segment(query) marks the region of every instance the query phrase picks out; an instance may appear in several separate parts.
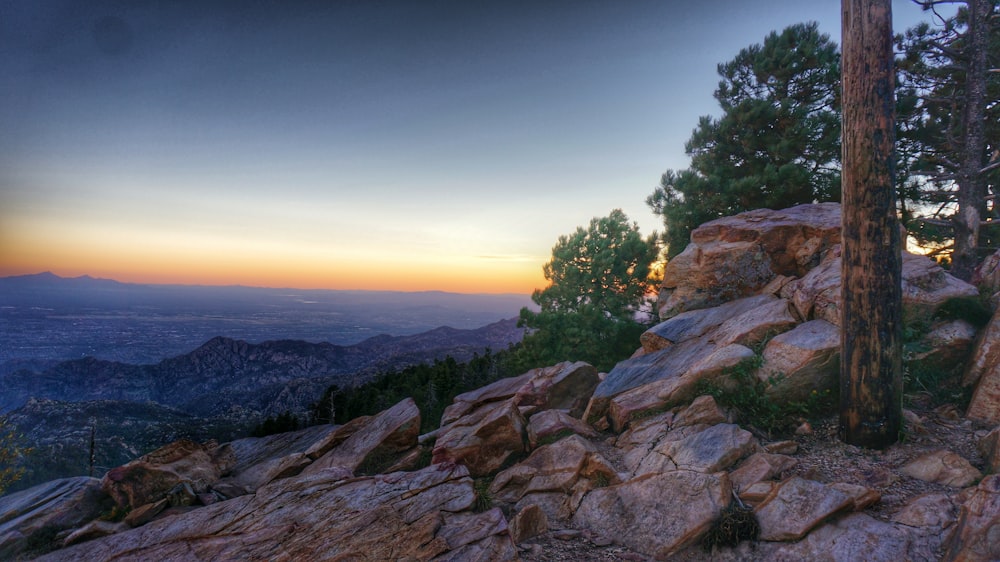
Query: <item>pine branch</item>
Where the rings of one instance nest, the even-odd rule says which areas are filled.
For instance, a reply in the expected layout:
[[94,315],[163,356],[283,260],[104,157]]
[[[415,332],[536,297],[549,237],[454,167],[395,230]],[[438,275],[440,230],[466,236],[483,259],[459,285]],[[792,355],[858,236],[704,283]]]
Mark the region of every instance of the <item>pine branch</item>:
[[991,171],[995,169],[1000,169],[1000,160],[999,160],[979,170],[976,174],[984,174]]

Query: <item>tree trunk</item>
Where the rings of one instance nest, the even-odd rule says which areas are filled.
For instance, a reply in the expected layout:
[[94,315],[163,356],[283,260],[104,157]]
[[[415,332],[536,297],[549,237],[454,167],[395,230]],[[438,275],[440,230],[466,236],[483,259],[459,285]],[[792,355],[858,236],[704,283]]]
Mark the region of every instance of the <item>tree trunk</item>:
[[969,19],[964,52],[967,63],[965,93],[965,105],[961,118],[963,135],[958,174],[958,212],[955,218],[955,249],[953,255],[952,275],[969,282],[978,263],[978,253],[980,224],[985,214],[986,184],[979,171],[984,167],[987,54],[989,46],[989,21],[992,10],[991,2],[984,0],[967,0]]
[[901,233],[896,214],[894,182],[894,83],[891,15],[891,0],[842,0],[842,58],[843,118],[842,301],[840,404],[840,437],[847,443],[870,448],[884,448],[898,440],[901,415],[902,374],[901,357],[902,325],[901,302]]

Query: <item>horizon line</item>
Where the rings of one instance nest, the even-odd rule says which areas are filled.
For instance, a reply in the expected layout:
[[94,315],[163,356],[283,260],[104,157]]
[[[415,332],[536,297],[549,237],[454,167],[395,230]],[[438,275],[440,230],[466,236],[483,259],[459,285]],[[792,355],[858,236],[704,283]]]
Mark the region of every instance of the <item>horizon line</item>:
[[506,292],[463,292],[438,289],[406,290],[352,288],[304,288],[288,286],[245,285],[240,283],[213,284],[209,283],[136,282],[104,277],[98,277],[88,274],[83,274],[75,276],[66,276],[60,275],[50,270],[46,270],[41,272],[0,276],[0,281],[11,279],[49,276],[62,280],[87,280],[113,282],[124,285],[145,286],[161,286],[182,287],[215,288],[223,289],[230,288],[305,291],[354,292],[417,294],[436,293],[458,295],[483,296],[523,296],[530,297],[532,293]]

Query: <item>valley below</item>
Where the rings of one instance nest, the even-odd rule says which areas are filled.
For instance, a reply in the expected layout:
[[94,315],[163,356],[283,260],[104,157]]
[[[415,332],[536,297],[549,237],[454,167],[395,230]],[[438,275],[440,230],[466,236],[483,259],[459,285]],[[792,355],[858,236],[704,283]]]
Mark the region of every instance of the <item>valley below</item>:
[[287,412],[308,424],[308,409],[329,386],[352,387],[371,380],[378,373],[451,357],[461,362],[487,350],[500,351],[519,341],[523,334],[514,317],[530,299],[521,295],[466,295],[446,293],[407,293],[279,290],[238,287],[145,286],[90,278],[67,279],[47,274],[0,279],[0,388],[0,414],[6,414],[32,452],[25,463],[26,473],[10,492],[56,478],[101,472],[179,438],[229,440],[245,436],[260,420]]

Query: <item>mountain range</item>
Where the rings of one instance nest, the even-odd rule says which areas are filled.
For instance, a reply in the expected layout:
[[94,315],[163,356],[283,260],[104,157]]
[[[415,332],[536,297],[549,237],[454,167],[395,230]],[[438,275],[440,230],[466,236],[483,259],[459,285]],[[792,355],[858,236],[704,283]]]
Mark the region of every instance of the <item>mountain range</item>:
[[152,364],[136,365],[88,357],[59,363],[41,371],[22,369],[0,376],[0,385],[6,389],[0,398],[0,411],[16,409],[32,398],[62,401],[113,400],[133,402],[154,402],[200,416],[209,416],[236,409],[266,415],[289,411],[300,411],[330,384],[349,386],[363,382],[376,372],[401,367],[450,355],[460,362],[486,349],[501,350],[520,340],[523,330],[517,327],[517,319],[509,319],[471,330],[442,327],[412,336],[378,336],[347,346],[291,340],[270,341],[254,344],[221,336],[213,338],[193,351]]
[[[28,472],[17,488],[54,478],[87,473],[90,464],[89,441],[94,431],[96,467],[111,467],[182,436],[199,440],[239,438],[263,418],[289,412],[304,419],[308,406],[319,399],[328,386],[336,384],[343,388],[368,382],[375,374],[450,356],[461,362],[487,350],[500,351],[521,340],[523,331],[512,317],[525,297],[514,295],[466,295],[434,292],[412,293],[141,285],[85,276],[69,279],[48,273],[0,279],[0,385],[0,414],[6,413],[34,451]],[[206,338],[178,353],[167,354],[200,334]],[[411,333],[433,321],[454,322],[458,327],[440,326]],[[336,334],[352,343],[309,341]]]
[[25,369],[0,375],[0,411],[8,411],[11,420],[34,449],[29,473],[14,489],[55,478],[87,472],[90,429],[97,427],[97,467],[111,467],[179,437],[199,439],[232,439],[243,435],[262,418],[288,411],[304,419],[309,404],[318,400],[329,385],[345,387],[368,382],[375,374],[450,356],[461,362],[488,349],[501,350],[519,341],[524,332],[513,318],[470,330],[442,327],[412,336],[376,336],[351,346],[288,340],[255,343],[216,336],[193,351],[152,364],[138,365],[88,358],[62,362],[40,371]]

